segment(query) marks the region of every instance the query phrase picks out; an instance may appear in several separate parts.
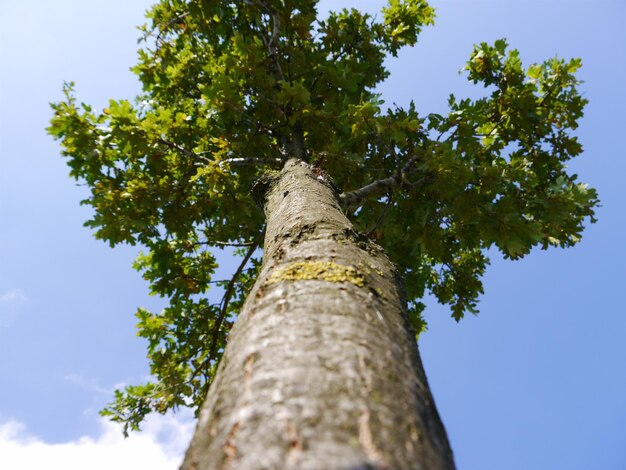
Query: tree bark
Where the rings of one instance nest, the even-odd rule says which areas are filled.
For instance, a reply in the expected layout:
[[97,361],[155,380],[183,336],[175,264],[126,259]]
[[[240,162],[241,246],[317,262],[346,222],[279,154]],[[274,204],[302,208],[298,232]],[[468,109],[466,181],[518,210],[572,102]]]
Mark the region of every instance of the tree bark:
[[248,470],[265,469],[321,470],[334,469],[454,469],[454,462],[445,431],[434,404],[420,359],[415,338],[406,319],[406,306],[397,272],[380,247],[356,233],[340,208],[337,195],[323,175],[302,161],[291,159],[281,172],[257,185],[257,195],[263,202],[267,223],[262,271],[231,333],[220,367],[201,411],[196,431],[181,470],[238,469]]

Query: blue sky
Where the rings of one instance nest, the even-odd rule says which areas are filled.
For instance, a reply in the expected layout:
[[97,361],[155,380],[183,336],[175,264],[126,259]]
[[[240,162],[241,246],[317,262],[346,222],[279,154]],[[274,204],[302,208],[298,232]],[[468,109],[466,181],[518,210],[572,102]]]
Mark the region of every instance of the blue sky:
[[[590,101],[579,134],[587,152],[570,167],[600,192],[599,223],[589,226],[582,243],[570,250],[539,251],[516,263],[494,259],[486,277],[480,315],[455,324],[444,309],[431,301],[427,313],[429,328],[420,345],[433,392],[450,437],[460,470],[519,469],[626,469],[626,310],[622,296],[626,279],[626,250],[623,240],[626,198],[622,183],[625,173],[622,112],[626,107],[626,34],[623,29],[626,7],[624,0],[432,0],[439,14],[436,26],[425,30],[417,47],[388,62],[393,76],[380,88],[386,102],[402,104],[413,98],[422,113],[444,111],[448,93],[474,96],[477,92],[457,73],[467,59],[473,43],[506,37],[527,64],[555,56],[583,58],[582,91]],[[140,88],[128,69],[134,64],[139,25],[150,0],[0,0],[0,183],[0,468],[31,470],[45,463],[48,468],[134,468],[175,469],[193,424],[188,415],[151,420],[144,433],[123,442],[115,427],[102,421],[96,412],[109,400],[116,385],[141,382],[148,372],[143,341],[135,336],[134,313],[137,306],[159,309],[163,302],[147,295],[147,285],[129,266],[137,252],[133,247],[111,248],[93,239],[83,224],[90,210],[77,204],[86,192],[69,179],[57,145],[43,132],[50,115],[48,102],[60,99],[63,80],[75,80],[79,99],[103,108],[109,98],[132,98]],[[320,2],[320,9],[351,5],[377,12],[380,1],[325,1]]]

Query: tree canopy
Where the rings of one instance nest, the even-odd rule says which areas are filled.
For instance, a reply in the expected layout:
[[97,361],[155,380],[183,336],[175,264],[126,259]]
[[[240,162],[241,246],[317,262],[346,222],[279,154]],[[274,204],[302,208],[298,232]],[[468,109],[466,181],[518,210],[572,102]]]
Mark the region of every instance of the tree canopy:
[[[76,101],[73,82],[64,85],[65,100],[52,104],[54,113],[48,132],[61,141],[73,177],[89,186],[92,194],[81,203],[93,206],[94,216],[85,224],[112,246],[126,243],[143,247],[135,266],[150,284],[151,293],[168,298],[169,306],[159,313],[138,309],[139,335],[147,339],[153,382],[116,392],[116,401],[104,412],[135,430],[147,413],[183,406],[199,407],[211,381],[232,325],[258,270],[265,218],[248,195],[256,179],[280,167],[290,157],[303,158],[334,181],[347,214],[359,230],[382,245],[404,277],[412,323],[419,332],[423,327],[421,298],[428,292],[450,307],[455,320],[477,311],[477,301],[483,290],[481,280],[494,246],[505,258],[520,259],[534,248],[569,247],[579,242],[585,220],[593,221],[598,194],[565,168],[568,161],[583,151],[574,131],[587,103],[577,90],[580,61],[556,58],[526,66],[504,40],[476,45],[463,70],[469,80],[485,89],[482,99],[449,97],[447,114],[418,112],[415,104],[387,106],[375,88],[388,77],[385,59],[416,43],[422,28],[434,23],[435,13],[425,0],[390,0],[377,18],[348,8],[320,19],[315,0],[161,0],[147,13],[148,23],[143,26],[138,64],[133,68],[144,88],[135,100],[111,100],[103,111]],[[213,279],[218,266],[214,251],[231,245],[243,261],[230,279]],[[221,303],[212,304],[206,292],[212,284],[224,292]]]

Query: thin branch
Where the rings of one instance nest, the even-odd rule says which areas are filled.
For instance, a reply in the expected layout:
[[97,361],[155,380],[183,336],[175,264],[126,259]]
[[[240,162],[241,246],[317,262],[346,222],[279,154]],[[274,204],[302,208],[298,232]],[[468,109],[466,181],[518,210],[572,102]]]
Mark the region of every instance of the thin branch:
[[[162,29],[160,29],[159,33],[156,38],[156,42],[158,42],[162,40],[162,35],[167,32],[167,31],[174,23],[178,22],[186,17],[190,14],[190,12],[186,12],[169,21],[167,25]],[[152,31],[150,34],[154,33]]]
[[278,59],[277,46],[278,41],[281,31],[281,25],[278,12],[261,0],[244,0],[244,4],[255,6],[257,6],[266,11],[270,16],[272,20],[272,32],[269,40],[262,34],[262,39],[266,48],[268,49],[269,57],[273,60],[278,81],[285,81],[285,77]]
[[378,218],[372,227],[364,234],[369,237],[381,224],[388,211],[389,207],[392,205],[393,201],[392,197],[388,195],[388,199]]
[[194,160],[199,161],[203,163],[209,163],[212,161],[205,157],[187,149],[175,143],[159,137],[156,140],[166,146],[177,151]]
[[252,157],[248,158],[238,157],[234,157],[223,160],[219,163],[220,167],[224,164],[228,163],[228,164],[236,166],[257,165],[282,165],[283,161],[277,158],[262,158]]
[[220,311],[212,332],[212,343],[209,350],[208,360],[210,360],[214,357],[217,350],[218,340],[218,335],[227,312],[227,308],[233,293],[233,291],[238,279],[242,273],[246,265],[259,245],[262,232],[252,246],[251,245],[239,266],[227,285],[220,307]]
[[545,103],[551,96],[554,91],[560,84],[560,78],[557,74],[557,77],[555,77],[555,80],[552,85],[544,94],[544,95],[541,100],[538,104],[538,107],[543,107]]
[[[279,12],[274,8],[261,0],[243,0],[244,4],[258,7],[266,12],[271,17],[271,37],[268,39],[266,35],[261,32],[261,39],[268,52],[268,56],[271,61],[273,71],[277,82],[287,82],[287,79],[282,68],[278,49],[281,32],[281,24]],[[290,128],[293,132],[293,137],[291,141],[287,141],[287,136],[282,136],[282,147],[281,152],[286,160],[289,156],[293,155],[304,160],[308,160],[302,124],[299,120]],[[278,109],[287,119],[290,117],[290,103],[285,107],[279,104]]]
[[[347,47],[337,52],[330,54],[329,61],[334,64],[338,60],[345,54],[349,53],[353,48],[356,44],[356,40],[347,45]],[[310,86],[308,90],[311,95],[312,95],[316,87],[319,80],[322,76],[321,72],[314,77]]]
[[157,26],[148,31],[144,32],[146,33],[141,38],[145,43],[149,37],[153,36],[156,30],[160,30],[155,38],[155,43],[161,42],[166,43],[162,37],[173,24],[181,20],[190,15],[190,12],[186,12],[173,18],[162,28],[160,28]]
[[209,382],[209,377],[203,372],[207,366],[215,357],[215,353],[217,352],[218,334],[225,317],[228,305],[233,292],[234,287],[242,273],[250,271],[252,268],[244,269],[255,250],[259,247],[260,242],[266,231],[262,230],[257,237],[257,240],[253,242],[235,273],[230,280],[210,281],[210,284],[228,283],[224,295],[220,304],[220,311],[217,319],[211,334],[213,338],[208,354],[200,364],[195,368],[188,381],[194,380],[200,372],[205,378]]
[[196,245],[220,246],[241,247],[248,247],[253,246],[258,243],[254,241],[250,242],[228,242],[216,241],[206,240],[208,241],[197,242]]

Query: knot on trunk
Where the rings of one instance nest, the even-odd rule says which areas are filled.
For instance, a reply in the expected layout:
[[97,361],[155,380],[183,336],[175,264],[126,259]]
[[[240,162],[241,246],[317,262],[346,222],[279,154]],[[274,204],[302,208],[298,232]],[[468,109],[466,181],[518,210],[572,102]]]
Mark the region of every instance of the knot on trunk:
[[267,195],[272,186],[277,182],[280,177],[280,171],[268,170],[256,180],[251,189],[251,195],[256,204],[264,211]]

